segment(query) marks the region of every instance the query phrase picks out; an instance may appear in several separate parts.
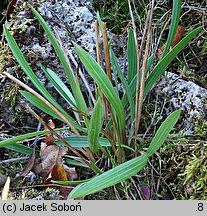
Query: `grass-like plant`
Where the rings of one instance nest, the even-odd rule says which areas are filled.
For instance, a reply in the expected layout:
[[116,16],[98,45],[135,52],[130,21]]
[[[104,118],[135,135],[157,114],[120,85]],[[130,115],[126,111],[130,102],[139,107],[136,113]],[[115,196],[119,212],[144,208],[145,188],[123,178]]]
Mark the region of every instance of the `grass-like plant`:
[[[50,132],[56,135],[58,131],[66,130],[71,130],[74,135],[69,137],[62,138],[58,136],[57,145],[66,145],[76,156],[80,157],[83,167],[91,168],[95,173],[92,179],[78,182],[55,182],[61,184],[79,184],[69,195],[70,199],[81,197],[98,191],[126,180],[134,175],[145,167],[149,159],[162,145],[179,118],[180,114],[180,110],[175,111],[165,119],[157,131],[154,137],[144,151],[137,148],[138,141],[136,139],[141,112],[143,99],[151,90],[171,62],[178,54],[191,40],[196,35],[201,31],[200,27],[191,32],[177,44],[174,48],[170,49],[179,20],[181,4],[180,0],[175,0],[173,6],[172,19],[168,38],[165,50],[162,57],[155,65],[149,74],[149,70],[154,60],[154,55],[148,56],[146,52],[141,62],[142,52],[136,42],[134,30],[130,29],[128,37],[127,53],[128,61],[128,73],[126,78],[124,75],[111,46],[104,38],[105,45],[104,48],[107,74],[100,65],[100,58],[97,64],[95,59],[81,47],[74,43],[74,47],[82,63],[96,84],[97,90],[95,96],[96,100],[90,103],[91,105],[92,114],[89,114],[87,104],[84,98],[77,78],[69,64],[68,60],[63,51],[55,36],[47,24],[38,12],[32,7],[30,8],[39,21],[46,33],[56,53],[62,64],[68,78],[70,85],[70,90],[57,75],[53,70],[42,66],[42,69],[46,76],[68,105],[74,114],[73,117],[67,113],[48,92],[38,79],[30,67],[8,29],[4,27],[4,31],[9,45],[20,66],[38,90],[38,93],[26,85],[6,72],[2,73],[23,88],[20,92],[28,101],[52,117],[65,123],[68,127],[53,130],[43,122],[48,130],[25,134],[8,139],[0,141],[0,147],[4,147],[27,154],[31,153],[31,149],[16,143],[25,139]],[[105,157],[110,160],[112,165],[109,171],[104,171],[103,167],[96,167],[95,162],[100,156],[101,151]],[[121,98],[118,86],[118,81],[119,76],[125,92]],[[147,35],[150,36],[150,17],[152,17],[152,9],[149,14]],[[102,30],[103,39],[105,33],[103,24],[99,18],[99,25]],[[112,83],[111,67],[115,80],[115,88]],[[149,40],[146,44],[145,52],[149,47]],[[77,153],[82,148],[84,155]]]

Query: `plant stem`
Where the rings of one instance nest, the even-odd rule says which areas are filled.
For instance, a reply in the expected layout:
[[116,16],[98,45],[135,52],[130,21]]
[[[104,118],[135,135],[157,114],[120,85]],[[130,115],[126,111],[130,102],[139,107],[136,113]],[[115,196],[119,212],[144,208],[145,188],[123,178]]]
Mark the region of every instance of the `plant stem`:
[[3,74],[16,83],[20,86],[22,87],[37,97],[48,106],[59,116],[63,119],[66,124],[71,128],[76,135],[80,136],[79,132],[78,132],[72,124],[67,120],[63,114],[50,103],[43,97],[31,88],[19,80],[14,77],[10,74],[6,72],[3,72]]
[[62,142],[76,155],[87,165],[96,173],[97,173],[93,167],[91,165],[88,160],[87,160],[75,149],[67,142],[56,132],[49,126],[45,123],[43,119],[36,114],[25,102],[22,102],[22,104],[36,119],[43,124],[43,126],[51,131],[52,133],[53,134]]

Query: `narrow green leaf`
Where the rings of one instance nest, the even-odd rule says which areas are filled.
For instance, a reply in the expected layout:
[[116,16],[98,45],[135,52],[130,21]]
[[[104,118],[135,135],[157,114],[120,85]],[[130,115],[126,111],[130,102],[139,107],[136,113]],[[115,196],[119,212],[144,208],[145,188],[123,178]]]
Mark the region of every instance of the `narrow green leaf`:
[[76,166],[80,167],[89,168],[87,165],[77,161],[70,159],[67,158],[63,161],[65,161],[65,164],[72,166]]
[[130,84],[132,80],[135,76],[137,72],[137,53],[135,40],[134,35],[132,28],[130,28],[128,37],[127,52],[128,68],[128,84]]
[[48,68],[47,69],[42,66],[41,67],[42,69],[45,74],[51,83],[53,84],[55,88],[59,93],[67,102],[71,107],[78,109],[76,105],[76,103],[74,98],[72,94],[65,84],[63,82],[56,74],[55,72]]
[[8,30],[4,27],[4,31],[9,45],[15,57],[19,63],[21,67],[26,74],[31,80],[34,85],[47,100],[63,113],[70,123],[73,124],[74,122],[74,118],[73,120],[56,101],[48,92],[35,75],[23,55],[14,39]]
[[88,180],[74,181],[57,181],[51,180],[52,183],[63,185],[79,185],[83,183],[87,182],[91,179],[86,179]]
[[109,102],[113,107],[116,112],[122,131],[125,127],[125,125],[124,110],[120,100],[109,79],[103,70],[97,62],[83,49],[78,45],[76,44],[74,44],[76,50],[82,62],[90,74]]
[[148,77],[145,83],[145,90],[144,92],[145,96],[148,94],[158,79],[161,77],[168,66],[172,61],[185,46],[202,30],[202,27],[199,27],[197,28],[191,32],[185,37],[167,54],[161,59],[152,71]]
[[88,130],[88,137],[89,145],[90,149],[94,152],[96,152],[98,151],[99,139],[99,135],[101,131],[104,119],[104,109],[101,102],[100,98],[99,98],[94,107],[90,121],[89,127]]
[[[89,147],[88,136],[68,136],[70,137],[65,137],[64,140],[70,144],[73,148],[79,148],[83,147],[84,148]],[[109,141],[105,138],[101,137],[99,139],[100,146],[101,145],[106,147],[111,146]],[[57,140],[59,141],[55,141],[55,143],[61,146],[65,146],[64,145],[61,141]]]
[[161,125],[157,131],[147,150],[147,153],[148,157],[151,157],[160,147],[164,142],[167,137],[174,126],[178,120],[181,112],[181,110],[177,110],[169,115]]
[[[75,92],[76,90],[76,101],[79,106],[80,111],[85,114],[88,115],[88,108],[87,108],[85,100],[81,92],[79,85],[78,79],[76,77],[76,81],[75,83],[76,87]],[[88,129],[89,126],[89,119],[85,117],[83,117],[85,124]]]
[[[20,93],[31,103],[38,108],[44,112],[57,119],[61,121],[63,121],[62,118],[61,118],[48,106],[38,98],[30,93],[29,92],[20,90]],[[82,128],[80,125],[75,122],[73,118],[68,115],[66,115],[65,116],[69,122],[77,129],[83,132],[86,132],[86,129]],[[65,112],[63,113],[65,114]]]
[[[5,146],[4,148],[17,152],[21,153],[22,154],[31,155],[32,153],[32,148],[26,146],[21,144],[13,143],[15,144],[8,145],[10,146]],[[37,150],[36,151],[36,157],[39,157],[40,152]]]
[[[48,130],[45,130],[41,131],[33,132],[21,135],[16,136],[8,139],[2,140],[0,142],[0,148],[3,147],[5,147],[16,143],[17,142],[22,141],[26,139],[41,135],[46,134],[51,132]],[[57,132],[61,131],[68,130],[68,128],[61,128],[57,129],[53,129]]]
[[96,169],[96,173],[100,174],[104,173],[96,166],[96,164],[91,161],[89,161],[90,165],[92,166],[95,171]]
[[44,97],[58,109],[60,108],[59,104],[57,104],[57,103],[54,99],[48,92],[42,84],[38,79],[27,62],[23,55],[14,39],[8,30],[4,26],[4,30],[9,46],[18,62],[25,73],[30,79],[38,90],[39,90]]
[[127,82],[122,71],[121,70],[120,65],[119,65],[116,57],[111,47],[110,48],[110,56],[113,68],[115,69],[113,70],[117,72],[119,77],[120,77],[121,81],[126,92],[126,95],[128,99],[130,106],[131,114],[131,118],[134,119],[135,114],[135,110],[134,101],[132,96],[131,91]]
[[171,22],[170,28],[167,40],[165,49],[162,56],[163,57],[167,54],[173,41],[178,25],[179,21],[180,21],[181,5],[181,0],[174,0],[173,3],[172,17]]
[[37,107],[45,113],[46,113],[55,118],[61,121],[63,121],[53,110],[38,98],[30,93],[26,91],[20,90],[21,95],[25,98],[31,103],[35,106]]
[[69,195],[69,199],[72,199],[85,196],[89,194],[91,194],[116,184],[129,178],[134,175],[145,167],[146,163],[147,165],[148,158],[146,153],[143,153],[142,155],[138,157],[124,163],[100,175],[93,178],[88,182],[84,183],[72,190],[70,194]]
[[63,52],[60,47],[57,40],[56,39],[53,33],[45,21],[37,11],[32,7],[30,7],[32,11],[36,17],[39,21],[47,35],[55,51],[63,66],[70,83],[72,91],[75,98],[75,89],[76,87],[73,75],[70,69]]
[[[84,98],[81,91],[79,87],[75,81],[74,75],[73,75],[71,70],[69,66],[62,50],[58,42],[53,33],[45,21],[37,11],[32,7],[31,8],[32,11],[39,21],[47,35],[55,51],[63,66],[67,76],[69,80],[73,95],[75,99],[77,107],[78,106],[79,106],[78,101],[79,101],[81,100],[82,106],[84,102],[83,98]],[[81,109],[80,108],[80,107],[77,108]],[[87,122],[87,120],[84,121]],[[77,89],[78,87],[79,89]],[[78,96],[77,94],[78,92]],[[81,97],[80,95],[81,93]]]
[[[84,148],[89,147],[88,136],[71,136],[64,138],[66,142],[67,142],[74,148]],[[111,147],[111,145],[109,141],[108,140],[108,139],[101,137],[99,137],[99,144],[103,147]],[[131,150],[129,151],[134,151],[133,149],[126,145],[121,144],[122,147]],[[55,144],[62,146],[64,146],[64,142],[63,144],[62,142],[58,140],[54,142],[57,143]],[[118,144],[115,145],[118,146]]]

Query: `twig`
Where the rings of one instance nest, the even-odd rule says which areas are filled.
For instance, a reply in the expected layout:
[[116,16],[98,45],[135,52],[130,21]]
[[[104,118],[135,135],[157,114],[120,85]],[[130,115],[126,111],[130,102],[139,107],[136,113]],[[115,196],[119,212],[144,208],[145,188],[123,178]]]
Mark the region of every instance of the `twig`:
[[135,141],[137,136],[139,128],[141,117],[142,108],[144,95],[145,79],[146,71],[147,61],[149,53],[149,50],[151,38],[152,22],[153,10],[154,4],[154,0],[152,2],[152,6],[149,20],[148,25],[147,41],[146,43],[145,52],[143,60],[142,71],[142,77],[141,82],[139,95],[138,110],[136,110],[137,116],[136,114],[135,121]]
[[95,173],[97,173],[96,171],[86,159],[80,154],[67,142],[57,133],[49,126],[44,122],[44,120],[37,115],[25,102],[22,102],[22,104],[36,119],[43,124],[43,126],[51,131],[52,133],[53,134],[62,142],[75,154],[82,159],[84,163],[90,167]]
[[19,162],[20,161],[29,159],[29,156],[25,156],[25,157],[14,158],[0,161],[0,165],[3,164],[8,163]]
[[[78,72],[85,85],[90,97],[91,97],[92,100],[95,105],[95,103],[96,101],[91,91],[89,84],[85,78],[85,77],[83,73],[79,68],[78,71]],[[78,68],[78,64],[72,54],[68,51],[68,54],[70,58],[74,64],[76,68]]]
[[48,106],[59,116],[63,119],[66,124],[71,128],[76,135],[80,135],[79,133],[71,123],[67,120],[63,114],[50,103],[43,97],[31,88],[19,80],[14,77],[10,74],[6,72],[3,72],[3,74],[7,76],[10,79],[16,83],[20,86],[22,87],[37,97]]
[[[100,55],[101,57],[100,51],[99,36],[99,29],[98,22],[96,19],[94,23],[95,32],[96,48],[97,63],[100,65],[101,65],[101,60]],[[101,99],[105,112],[105,119],[107,122],[108,114],[107,116],[107,111],[106,100],[103,93],[100,89],[98,89]]]
[[66,51],[63,45],[60,37],[55,27],[53,29],[59,44],[61,49],[63,53],[67,63],[72,73],[74,81],[75,81],[75,75],[70,63],[70,62],[66,53]]
[[[30,172],[34,165],[36,156],[36,147],[39,136],[36,136],[33,144],[32,153],[27,163],[27,164],[21,173],[18,177],[19,179],[20,175],[22,177],[24,177]],[[41,127],[42,123],[41,125],[41,122],[38,122],[37,132],[38,131],[40,131]]]
[[108,46],[108,41],[106,27],[106,23],[103,22],[102,25],[102,29],[103,43],[104,51],[105,59],[106,69],[107,75],[110,81],[112,82],[112,76],[111,69],[110,58]]
[[98,22],[99,21],[95,20],[94,25],[95,29],[95,33],[96,45],[96,50],[97,62],[100,66],[101,62],[100,53],[99,38],[99,33]]
[[[106,23],[103,22],[102,25],[102,30],[103,42],[105,58],[106,68],[107,75],[110,81],[112,82],[112,76],[111,69],[110,58],[109,54],[108,43],[106,27]],[[118,127],[114,114],[110,105],[108,101],[107,100],[107,105],[109,109],[111,116],[115,129],[118,141],[118,159],[121,164],[122,157],[122,154],[121,141],[119,132]],[[125,137],[126,135],[125,130],[122,134],[124,144],[126,144],[126,139]]]

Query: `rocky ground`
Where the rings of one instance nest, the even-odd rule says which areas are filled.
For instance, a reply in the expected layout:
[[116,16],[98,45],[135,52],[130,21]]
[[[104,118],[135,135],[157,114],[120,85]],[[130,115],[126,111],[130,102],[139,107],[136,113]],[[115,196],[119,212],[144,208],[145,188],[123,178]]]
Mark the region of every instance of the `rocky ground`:
[[[207,107],[207,91],[204,86],[182,77],[171,72],[166,72],[165,76],[161,79],[153,92],[159,102],[159,112],[156,120],[162,120],[174,110],[181,108],[182,114],[179,126],[179,135],[184,141],[175,142],[174,148],[179,145],[186,146],[189,140],[187,136],[201,136],[205,141],[205,134],[202,133],[207,131],[206,121]],[[72,41],[74,41],[86,49],[91,55],[95,57],[95,46],[94,21],[96,18],[96,13],[91,0],[67,0],[45,1],[42,3],[38,0],[32,1],[34,7],[38,9],[51,28],[55,29],[65,49],[75,57],[74,65],[78,60],[72,45]],[[40,63],[54,70],[62,79],[67,85],[68,83],[65,74],[48,39],[36,19],[28,8],[26,2],[19,0],[16,4],[16,8],[11,16],[11,18],[7,24],[14,36],[26,58],[40,80],[59,102],[63,104],[49,82],[46,79],[40,69]],[[37,123],[30,115],[26,114],[21,106],[19,105],[20,97],[18,93],[18,87],[12,84],[0,74],[0,90],[1,94],[0,115],[0,137],[5,137],[16,134],[35,130]],[[1,72],[6,71],[12,73],[32,87],[34,87],[25,76],[13,57],[3,35],[0,49],[1,55],[0,60]],[[113,35],[109,29],[109,34],[114,36],[116,52],[123,49],[124,39],[124,35]],[[85,71],[84,75],[90,85],[92,80]],[[86,91],[82,81],[80,78],[80,84],[83,90]],[[186,157],[191,157],[191,153],[186,150]],[[199,149],[205,149],[207,145],[201,145]],[[174,188],[176,184],[172,184],[172,190],[179,191]],[[194,146],[191,139],[191,152]],[[167,180],[171,181],[173,177],[168,176]],[[165,162],[168,152],[163,157]],[[121,53],[120,59],[125,59]],[[185,165],[190,165],[189,159]],[[189,198],[187,191],[185,197]],[[197,158],[201,157],[196,153]],[[175,159],[179,156],[174,155]],[[92,92],[94,90],[91,84]],[[156,103],[153,100],[152,104]]]

